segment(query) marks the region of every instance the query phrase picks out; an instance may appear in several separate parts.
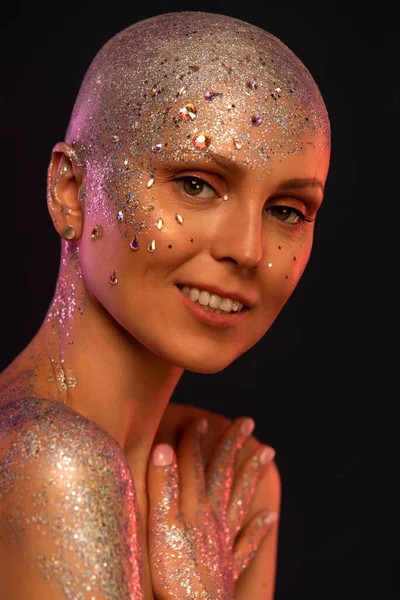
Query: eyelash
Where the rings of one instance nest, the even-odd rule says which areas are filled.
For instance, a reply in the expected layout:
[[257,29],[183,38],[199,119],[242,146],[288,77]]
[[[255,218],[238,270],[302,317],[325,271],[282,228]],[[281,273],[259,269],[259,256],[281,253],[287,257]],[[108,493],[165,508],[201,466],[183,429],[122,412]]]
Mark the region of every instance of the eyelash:
[[[198,184],[206,186],[212,190],[218,198],[219,196],[213,186],[209,183],[203,179],[197,176],[183,176],[175,179],[176,183],[182,188],[183,193],[188,196],[193,196],[183,189],[184,182],[188,181],[191,182],[195,182]],[[294,213],[303,221],[309,223],[314,221],[314,219],[310,219],[303,213],[299,210],[295,208],[284,205],[276,205],[267,208],[270,210],[274,209],[279,209],[288,210]],[[293,223],[288,223],[291,225],[298,225],[298,220]],[[201,198],[201,200],[211,200],[211,198]],[[287,221],[283,220],[281,222],[285,223]],[[193,197],[197,197],[194,193]]]

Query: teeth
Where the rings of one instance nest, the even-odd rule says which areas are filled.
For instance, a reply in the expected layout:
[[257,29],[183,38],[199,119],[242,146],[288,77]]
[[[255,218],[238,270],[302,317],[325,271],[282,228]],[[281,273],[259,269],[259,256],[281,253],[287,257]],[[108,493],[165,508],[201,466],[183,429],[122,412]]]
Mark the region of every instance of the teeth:
[[239,312],[243,306],[240,302],[227,298],[222,298],[219,296],[197,288],[191,288],[188,286],[182,286],[181,291],[193,301],[197,302],[210,312],[218,313],[219,314],[223,312],[229,313],[230,311]]

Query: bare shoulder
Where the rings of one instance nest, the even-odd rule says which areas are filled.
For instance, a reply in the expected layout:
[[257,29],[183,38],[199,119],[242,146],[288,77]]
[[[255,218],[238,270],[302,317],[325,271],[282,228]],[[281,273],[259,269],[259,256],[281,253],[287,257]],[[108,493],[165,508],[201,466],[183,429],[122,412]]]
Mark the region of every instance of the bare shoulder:
[[[179,432],[192,418],[207,418],[209,425],[207,436],[204,442],[204,458],[207,463],[216,446],[220,438],[232,423],[232,420],[222,414],[189,405],[176,403],[171,403],[168,407],[165,415],[160,427],[160,431],[156,441],[162,441],[170,443],[175,447],[179,438]],[[259,495],[266,493],[275,496],[274,504],[280,504],[281,481],[278,466],[274,460],[265,472],[260,488]],[[253,434],[243,446],[239,453],[237,465],[238,469],[262,444],[269,442],[262,442]]]
[[[137,514],[133,481],[123,450],[111,436],[89,419],[65,405],[55,401],[31,397],[14,400],[0,407],[0,579],[13,590],[13,598],[33,597],[25,594],[34,589],[38,597],[53,599],[60,593],[69,597],[80,597],[89,578],[100,599],[105,597],[113,585],[125,586],[126,596],[129,583],[126,578],[134,565],[132,556],[137,540]],[[99,556],[103,558],[102,579],[98,579]],[[140,554],[138,546],[135,553],[137,560]],[[91,572],[88,578],[87,567]]]

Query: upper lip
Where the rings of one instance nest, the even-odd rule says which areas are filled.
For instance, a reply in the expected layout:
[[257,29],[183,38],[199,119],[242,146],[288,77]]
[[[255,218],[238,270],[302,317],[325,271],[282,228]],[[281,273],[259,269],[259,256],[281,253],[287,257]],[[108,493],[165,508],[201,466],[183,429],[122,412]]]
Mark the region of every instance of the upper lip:
[[254,300],[252,300],[248,297],[243,295],[243,294],[232,291],[223,290],[217,286],[211,284],[207,284],[188,282],[183,282],[181,281],[176,283],[178,285],[187,286],[191,288],[195,288],[213,293],[223,298],[227,298],[238,301],[244,306],[250,308],[257,302]]

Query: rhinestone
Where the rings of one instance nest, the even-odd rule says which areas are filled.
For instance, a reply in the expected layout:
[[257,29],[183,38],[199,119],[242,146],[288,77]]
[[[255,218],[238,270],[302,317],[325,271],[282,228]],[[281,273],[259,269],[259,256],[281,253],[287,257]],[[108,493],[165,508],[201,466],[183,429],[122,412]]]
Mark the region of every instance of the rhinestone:
[[161,143],[160,143],[152,146],[151,151],[152,149],[152,153],[156,154],[160,152],[162,150],[162,146],[163,147]]
[[147,188],[149,188],[153,185],[154,181],[154,177],[151,177],[147,183]]
[[205,100],[211,101],[215,99],[215,98],[223,95],[222,93],[216,92],[212,90],[208,90],[205,95]]
[[204,132],[200,132],[202,133],[196,134],[193,136],[192,141],[194,145],[197,149],[202,149],[206,148],[210,145],[211,141],[211,137],[208,133]]
[[148,244],[147,249],[150,252],[154,252],[155,248],[156,248],[156,244],[155,240],[152,240],[151,243]]
[[257,82],[253,80],[248,80],[250,81],[247,81],[246,85],[248,89],[255,90],[259,87],[258,86]]
[[182,86],[179,91],[178,94],[178,96],[182,96],[182,95],[186,94],[187,90],[184,86]]
[[151,203],[147,205],[143,205],[142,204],[141,209],[146,212],[153,210],[154,210],[155,206],[153,203]]
[[[110,280],[111,284],[116,285],[118,283],[118,279],[117,274],[115,270],[113,270],[112,274],[110,276]],[[80,507],[75,507],[75,511],[76,510]]]
[[118,143],[120,140],[119,136],[117,135],[113,135],[112,138],[111,138],[114,143]]
[[133,239],[130,243],[130,248],[133,250],[138,250],[140,248],[140,244],[136,236],[136,234]]
[[102,226],[100,225],[96,225],[92,231],[91,234],[91,239],[94,240],[98,239],[102,234]]
[[121,210],[117,213],[117,217],[118,221],[122,222],[121,221],[123,220],[124,216],[122,211]]
[[242,144],[241,143],[237,138],[233,138],[233,142],[235,149],[240,150],[242,148]]
[[262,118],[260,114],[258,113],[254,113],[256,114],[252,115],[251,120],[253,126],[260,126],[262,123]]
[[184,221],[184,219],[181,215],[177,214],[176,215],[175,217],[177,222],[182,225]]
[[179,113],[182,120],[187,121],[193,120],[196,118],[197,110],[197,109],[193,104],[189,103],[183,107],[179,109]]
[[156,221],[156,226],[158,230],[161,230],[163,226],[163,222],[162,218],[159,218],[157,222]]
[[154,96],[160,93],[162,89],[160,84],[156,84],[152,87],[151,91],[153,96]]

